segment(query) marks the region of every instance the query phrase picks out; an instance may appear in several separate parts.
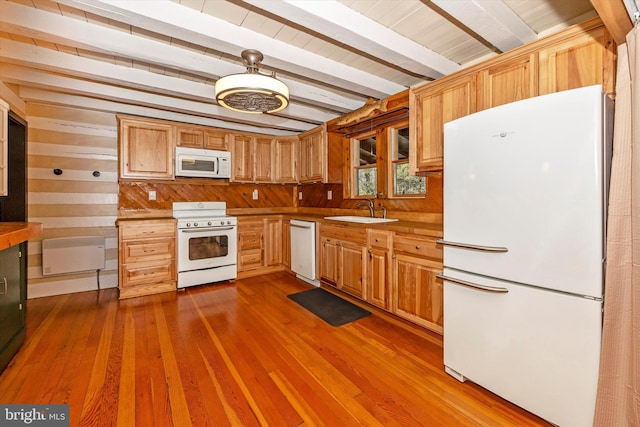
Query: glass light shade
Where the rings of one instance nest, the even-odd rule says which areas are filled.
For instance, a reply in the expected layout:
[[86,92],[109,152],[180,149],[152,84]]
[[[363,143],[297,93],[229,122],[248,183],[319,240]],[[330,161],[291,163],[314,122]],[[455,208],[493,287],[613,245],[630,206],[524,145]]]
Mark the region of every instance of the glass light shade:
[[289,100],[289,91],[287,86],[279,80],[273,77],[257,73],[245,73],[229,75],[218,79],[215,85],[216,99],[218,104],[231,110],[248,113],[273,113],[281,110],[287,107]]

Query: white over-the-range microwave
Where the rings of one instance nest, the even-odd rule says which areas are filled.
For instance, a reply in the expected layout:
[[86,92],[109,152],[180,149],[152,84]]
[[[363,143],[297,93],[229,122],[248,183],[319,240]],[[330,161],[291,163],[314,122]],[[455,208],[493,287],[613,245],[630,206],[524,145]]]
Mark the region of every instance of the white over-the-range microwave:
[[183,177],[225,178],[229,178],[231,169],[231,156],[230,152],[204,149],[181,147],[176,147],[175,152],[175,175]]

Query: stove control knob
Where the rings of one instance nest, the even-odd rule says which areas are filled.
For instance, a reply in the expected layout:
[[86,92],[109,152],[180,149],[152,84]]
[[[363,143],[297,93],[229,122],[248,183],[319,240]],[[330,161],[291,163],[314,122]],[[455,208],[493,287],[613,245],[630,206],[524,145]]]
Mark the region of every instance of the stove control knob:
[[207,225],[210,226],[212,225],[212,223],[210,220]]
[[228,219],[227,224],[230,225],[231,223],[230,219],[229,221]]
[[198,223],[194,223],[194,227],[197,227],[198,225]]
[[189,227],[192,225],[190,223],[186,223],[186,226]]
[[221,220],[220,225],[224,225],[224,221],[222,221]]

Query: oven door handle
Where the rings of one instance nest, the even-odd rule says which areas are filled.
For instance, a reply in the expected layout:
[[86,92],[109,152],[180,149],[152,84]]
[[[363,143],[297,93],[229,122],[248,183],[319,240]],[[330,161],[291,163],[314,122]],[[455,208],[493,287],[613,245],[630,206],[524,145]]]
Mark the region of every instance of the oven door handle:
[[223,231],[232,230],[236,227],[230,226],[232,227],[228,227],[216,228],[215,227],[209,228],[192,229],[186,230],[179,230],[180,232],[185,233],[196,233],[210,231]]

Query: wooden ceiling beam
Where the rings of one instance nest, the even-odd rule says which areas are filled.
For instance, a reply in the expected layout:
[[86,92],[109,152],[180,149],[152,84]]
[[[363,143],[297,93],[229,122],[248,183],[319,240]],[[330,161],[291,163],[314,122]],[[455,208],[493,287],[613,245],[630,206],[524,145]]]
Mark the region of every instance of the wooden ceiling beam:
[[633,27],[633,24],[625,6],[623,0],[590,0],[593,6],[617,44],[622,44],[626,42],[626,36]]
[[236,63],[241,64],[239,53],[245,49],[258,47],[264,55],[263,66],[268,69],[278,71],[280,75],[289,73],[327,84],[345,91],[369,97],[382,98],[403,91],[406,87],[373,74],[341,63],[273,38],[230,23],[171,1],[154,2],[151,8],[147,2],[127,0],[94,0],[90,2],[83,0],[58,0],[59,3],[110,18],[117,16],[117,20],[139,28],[168,36],[238,58]]
[[504,52],[533,41],[537,39],[537,34],[516,14],[502,1],[490,0],[476,0],[472,2],[467,2],[439,0],[430,1],[449,14],[499,49]]
[[453,73],[461,68],[458,64],[439,54],[411,40],[342,4],[336,1],[325,0],[321,2],[299,1],[294,2],[278,0],[244,0],[245,2],[330,38],[388,63],[393,64],[412,73],[435,79]]

